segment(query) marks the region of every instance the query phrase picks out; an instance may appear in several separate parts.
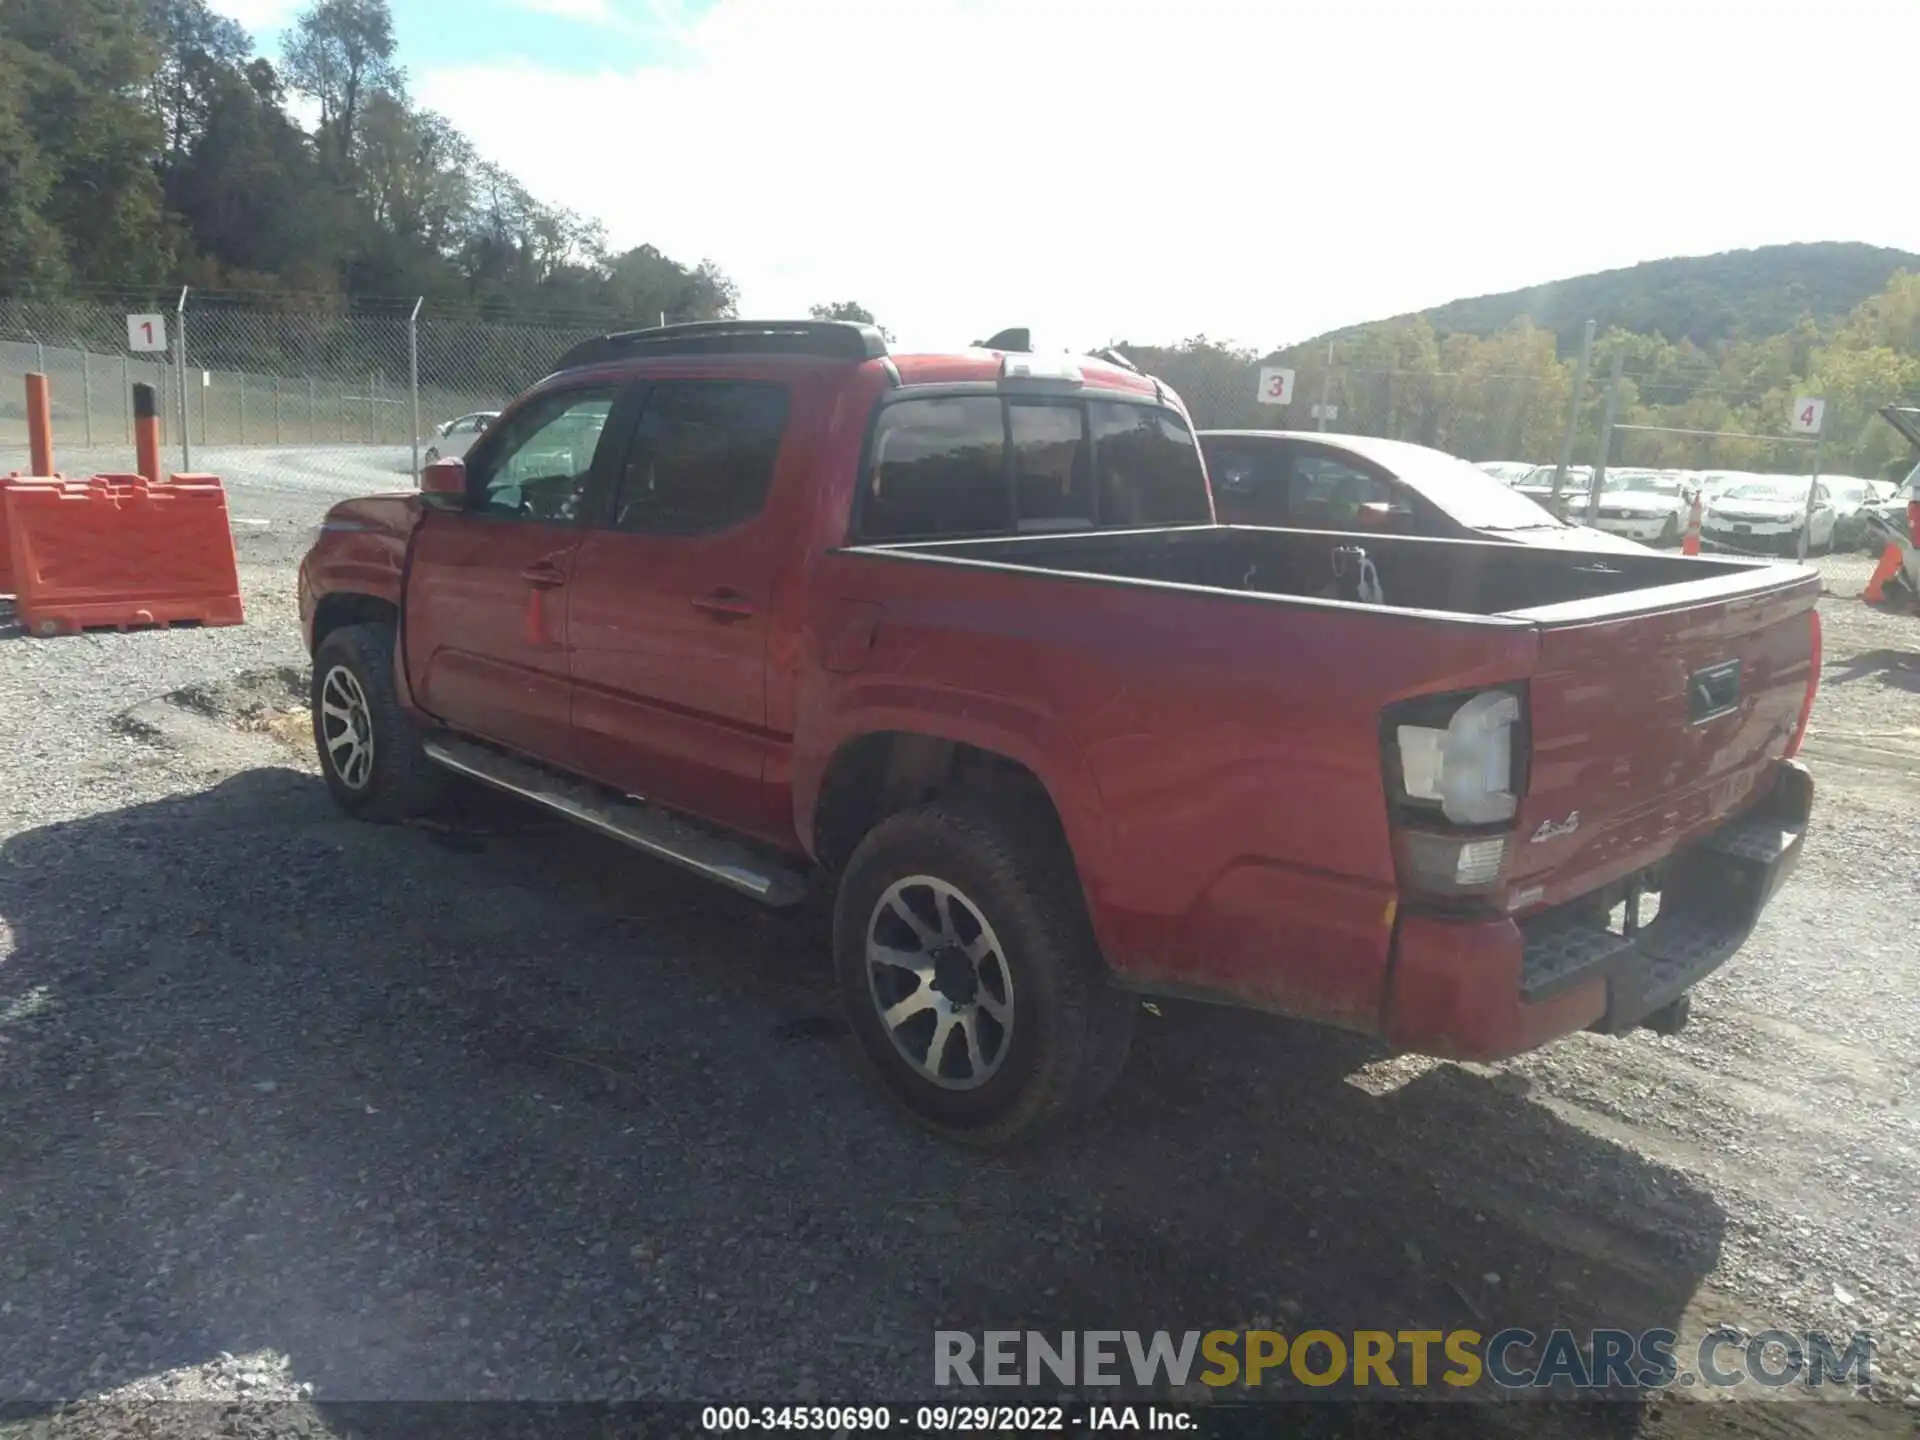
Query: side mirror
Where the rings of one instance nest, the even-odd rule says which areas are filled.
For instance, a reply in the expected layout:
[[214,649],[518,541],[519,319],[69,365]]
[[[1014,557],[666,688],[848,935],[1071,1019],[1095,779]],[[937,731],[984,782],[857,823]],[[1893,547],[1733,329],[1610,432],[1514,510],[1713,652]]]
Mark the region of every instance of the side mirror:
[[464,461],[456,456],[438,460],[424,467],[420,475],[420,489],[424,502],[432,508],[453,511],[464,509],[467,497],[467,474]]

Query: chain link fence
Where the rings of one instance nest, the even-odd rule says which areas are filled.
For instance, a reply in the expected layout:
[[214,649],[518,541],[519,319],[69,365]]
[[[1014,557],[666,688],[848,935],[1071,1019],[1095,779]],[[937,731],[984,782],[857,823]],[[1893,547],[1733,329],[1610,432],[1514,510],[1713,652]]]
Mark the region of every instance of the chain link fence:
[[[546,373],[566,349],[619,323],[505,322],[396,304],[322,304],[189,292],[184,300],[0,299],[0,473],[27,462],[22,372],[35,369],[50,376],[57,462],[70,473],[131,467],[131,386],[153,384],[161,400],[164,462],[180,469],[189,451],[195,468],[298,465],[304,472],[359,484],[410,472],[415,436],[424,455],[440,423],[472,411],[498,409]],[[1173,347],[1122,346],[1140,367],[1178,390],[1199,428],[1315,429],[1393,438],[1435,447],[1467,459],[1553,464],[1573,427],[1571,460],[1584,466],[1599,456],[1609,381],[1593,373],[1575,406],[1573,366],[1548,355],[1534,374],[1448,368],[1445,352],[1431,369],[1354,362],[1345,354],[1291,352],[1294,381],[1289,404],[1262,403],[1258,356],[1195,340]],[[1626,375],[1614,382],[1620,426],[1609,443],[1608,464],[1785,472],[1807,471],[1814,456],[1775,437],[1737,434],[1743,414],[1785,412],[1788,398],[1722,391],[1710,376]],[[1905,444],[1872,413],[1879,404],[1903,398],[1860,393],[1830,398],[1825,469],[1879,476],[1904,466]],[[161,313],[170,347],[164,354],[138,353],[129,347],[129,313]],[[276,459],[274,447],[302,452]]]
[[532,325],[433,314],[342,312],[276,308],[189,295],[185,307],[164,312],[169,350],[161,354],[130,350],[126,305],[68,300],[0,299],[0,452],[10,465],[28,441],[21,374],[33,369],[49,376],[57,456],[70,455],[69,471],[120,464],[132,445],[132,385],[150,383],[160,397],[164,462],[179,468],[185,450],[276,447],[389,448],[403,471],[409,466],[417,413],[423,452],[437,424],[474,410],[496,410],[543,375],[568,347],[612,327],[605,324]]
[[1296,367],[1291,400],[1284,405],[1264,403],[1259,394],[1259,364],[1228,367],[1207,356],[1188,363],[1176,353],[1138,356],[1136,363],[1177,390],[1198,429],[1316,430],[1391,438],[1434,447],[1470,459],[1552,462],[1564,422],[1568,385],[1557,377],[1452,374],[1447,372],[1376,369],[1339,364]]

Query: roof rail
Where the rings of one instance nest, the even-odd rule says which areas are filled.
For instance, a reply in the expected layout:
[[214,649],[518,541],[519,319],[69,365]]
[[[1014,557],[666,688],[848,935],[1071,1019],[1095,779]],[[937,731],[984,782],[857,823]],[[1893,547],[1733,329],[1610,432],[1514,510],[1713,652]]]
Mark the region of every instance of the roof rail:
[[683,323],[604,335],[579,343],[563,354],[553,367],[556,372],[620,359],[662,355],[733,354],[805,354],[859,362],[888,355],[887,343],[879,330],[871,325],[840,321],[725,320]]

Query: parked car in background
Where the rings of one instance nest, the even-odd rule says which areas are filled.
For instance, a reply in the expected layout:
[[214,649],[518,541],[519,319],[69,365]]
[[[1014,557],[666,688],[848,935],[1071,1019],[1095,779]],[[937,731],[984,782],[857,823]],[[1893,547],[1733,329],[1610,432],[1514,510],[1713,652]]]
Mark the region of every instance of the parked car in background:
[[1755,472],[1728,470],[1705,470],[1698,473],[1705,498],[1709,501],[1736,485],[1755,482],[1765,482],[1770,478]]
[[[1920,526],[1915,525],[1910,505],[1920,500],[1920,463],[1916,463],[1902,481],[1877,483],[1889,492],[1862,505],[1856,513],[1860,533],[1852,540],[1855,545],[1872,553],[1883,550],[1890,533],[1906,535],[1911,540],[1920,540]],[[1878,412],[1920,453],[1920,408],[1888,405]],[[1869,523],[1870,516],[1879,518],[1879,524]]]
[[1695,488],[1681,472],[1623,468],[1608,470],[1603,477],[1599,509],[1590,522],[1596,529],[1635,540],[1666,546],[1678,545],[1687,523]]
[[1618,550],[1623,542],[1601,532],[1567,524],[1530,499],[1469,463],[1435,449],[1394,440],[1313,432],[1223,431],[1198,432],[1221,522],[1313,530],[1360,530],[1455,539],[1481,539],[1573,549]]
[[1555,465],[1542,465],[1535,467],[1513,487],[1516,491],[1571,519],[1577,519],[1585,512],[1592,475],[1592,466],[1570,464],[1565,473],[1558,499],[1554,498]]
[[1865,539],[1868,526],[1863,513],[1867,508],[1883,501],[1893,493],[1895,487],[1891,483],[1860,477],[1839,475],[1821,477],[1836,512],[1835,547],[1844,550],[1859,548]]
[[500,413],[496,411],[472,412],[441,424],[434,431],[423,451],[423,462],[429,464],[441,459],[462,456]]
[[1808,477],[1775,476],[1750,478],[1730,485],[1712,498],[1703,516],[1702,540],[1734,550],[1796,554],[1802,529],[1808,530],[1808,553],[1825,553],[1833,547],[1836,519],[1835,510],[1823,484],[1813,486],[1813,510],[1807,515]]
[[1533,472],[1536,467],[1530,462],[1504,461],[1475,462],[1475,467],[1485,472],[1503,484],[1513,486]]

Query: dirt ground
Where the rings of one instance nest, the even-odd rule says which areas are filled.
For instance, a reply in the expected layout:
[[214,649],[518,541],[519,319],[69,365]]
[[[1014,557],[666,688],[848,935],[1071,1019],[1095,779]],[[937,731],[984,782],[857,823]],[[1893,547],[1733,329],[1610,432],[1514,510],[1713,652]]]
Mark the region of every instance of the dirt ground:
[[901,1124],[866,1082],[832,1004],[819,918],[773,914],[516,806],[469,796],[442,824],[380,829],[343,819],[319,782],[296,717],[304,666],[291,607],[291,565],[328,495],[239,486],[233,510],[267,521],[238,531],[251,617],[239,630],[0,644],[0,1297],[0,1397],[24,1404],[0,1433],[163,1433],[146,1397],[210,1403],[233,1434],[412,1433],[351,1402],[456,1399],[740,1399],[842,1403],[929,1399],[935,1329],[1672,1327],[1687,1346],[1713,1327],[1874,1332],[1873,1405],[1681,1395],[1624,1410],[1507,1404],[1461,1418],[1402,1407],[1388,1430],[1339,1412],[1339,1433],[1824,1435],[1911,1432],[1920,1382],[1920,701],[1920,619],[1873,613],[1857,600],[1870,560],[1826,559],[1824,686],[1805,751],[1821,791],[1805,859],[1742,954],[1702,986],[1680,1036],[1576,1037],[1499,1068],[1392,1059],[1347,1036],[1238,1013],[1164,1005],[1147,1016],[1119,1092],[1073,1136],[1042,1152],[983,1161]]

